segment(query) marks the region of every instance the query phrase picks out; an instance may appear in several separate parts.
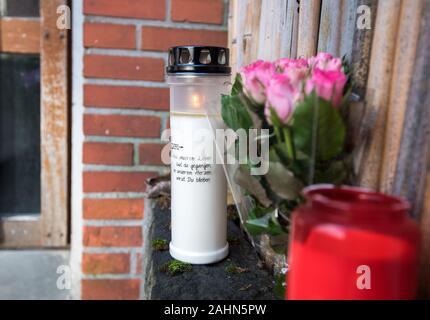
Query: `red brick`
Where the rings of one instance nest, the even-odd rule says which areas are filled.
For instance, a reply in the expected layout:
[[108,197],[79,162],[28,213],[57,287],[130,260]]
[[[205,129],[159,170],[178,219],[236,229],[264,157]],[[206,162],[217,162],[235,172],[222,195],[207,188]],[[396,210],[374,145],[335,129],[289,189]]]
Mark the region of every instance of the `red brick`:
[[194,22],[216,24],[223,24],[224,9],[224,5],[223,0],[172,0],[171,7],[171,16],[173,21],[188,22]]
[[163,163],[161,159],[161,153],[162,149],[166,146],[163,144],[153,144],[150,143],[146,144],[141,144],[139,147],[139,160],[140,164],[145,165],[163,165]]
[[135,18],[159,20],[165,20],[166,6],[165,0],[84,0],[84,14],[88,15],[92,15],[116,17]]
[[107,274],[105,273],[113,274],[130,273],[130,254],[109,254],[101,253],[103,254],[84,253],[83,256],[82,266],[82,270],[84,274]]
[[142,50],[167,51],[169,47],[180,45],[193,45],[200,44],[218,46],[227,46],[227,32],[221,31],[196,30],[153,27],[142,27]]
[[84,105],[88,107],[114,108],[143,109],[167,111],[169,108],[169,92],[168,88],[131,87],[123,86],[84,85]]
[[146,188],[145,180],[156,175],[156,173],[150,172],[112,172],[100,171],[88,172],[88,171],[83,173],[83,186],[84,192],[144,192]]
[[144,199],[83,199],[83,213],[84,219],[108,219],[106,220],[115,219],[142,219],[144,210]]
[[87,300],[135,300],[139,299],[140,291],[140,279],[85,279],[81,281],[82,291],[82,299]]
[[137,80],[160,81],[164,81],[164,60],[157,58],[133,57],[123,57],[103,55],[86,55],[84,59],[84,76],[88,78],[103,78],[129,80]]
[[104,23],[84,23],[84,47],[105,48],[130,49],[136,49],[136,33],[135,26],[129,25],[103,24]]
[[133,145],[129,143],[107,143],[89,142],[85,142],[83,149],[83,162],[86,164],[94,164],[117,165],[133,165]]
[[141,246],[143,242],[142,237],[142,230],[140,226],[104,226],[100,227],[92,226],[85,226],[83,232],[83,242],[84,246],[89,247],[137,247]]
[[160,136],[161,121],[159,117],[153,116],[142,116],[120,115],[110,115],[88,114],[84,114],[84,131],[85,135],[106,136],[129,137],[139,137],[156,138]]

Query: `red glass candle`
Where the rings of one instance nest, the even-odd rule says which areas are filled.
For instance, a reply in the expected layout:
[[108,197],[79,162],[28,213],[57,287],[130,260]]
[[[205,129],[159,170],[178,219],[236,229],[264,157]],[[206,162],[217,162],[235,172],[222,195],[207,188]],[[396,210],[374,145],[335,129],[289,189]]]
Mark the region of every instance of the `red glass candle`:
[[419,230],[417,224],[408,216],[409,204],[403,199],[352,187],[336,187],[324,185],[307,188],[304,193],[306,202],[293,213],[292,222],[292,231],[288,255],[289,269],[287,276],[287,299],[413,299],[416,293],[418,264]]

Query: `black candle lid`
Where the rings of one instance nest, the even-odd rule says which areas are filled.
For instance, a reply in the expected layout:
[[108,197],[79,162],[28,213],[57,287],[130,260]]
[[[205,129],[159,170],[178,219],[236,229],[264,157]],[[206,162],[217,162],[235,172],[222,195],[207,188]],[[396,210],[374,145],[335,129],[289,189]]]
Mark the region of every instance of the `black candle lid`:
[[228,75],[231,73],[231,69],[229,65],[229,48],[206,46],[177,46],[169,49],[169,54],[168,65],[166,69],[168,74],[184,73],[189,74],[195,73],[200,74],[223,74]]

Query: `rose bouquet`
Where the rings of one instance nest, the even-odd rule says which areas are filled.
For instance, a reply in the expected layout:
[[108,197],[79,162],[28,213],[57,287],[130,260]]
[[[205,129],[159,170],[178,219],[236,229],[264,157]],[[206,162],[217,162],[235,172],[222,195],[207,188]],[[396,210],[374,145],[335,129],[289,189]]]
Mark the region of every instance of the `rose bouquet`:
[[280,59],[274,62],[260,60],[242,68],[236,78],[230,95],[222,95],[222,117],[226,125],[233,130],[268,129],[269,134],[257,136],[256,140],[268,140],[269,147],[268,162],[268,171],[262,175],[252,175],[251,169],[255,164],[250,160],[237,166],[231,175],[235,185],[240,187],[251,204],[244,220],[245,227],[251,235],[269,234],[273,237],[285,235],[288,231],[290,213],[301,201],[301,191],[305,186],[318,183],[343,184],[349,180],[348,159],[345,146],[346,124],[343,115],[350,90],[349,71],[344,59],[337,58],[325,53],[321,53],[308,59]]

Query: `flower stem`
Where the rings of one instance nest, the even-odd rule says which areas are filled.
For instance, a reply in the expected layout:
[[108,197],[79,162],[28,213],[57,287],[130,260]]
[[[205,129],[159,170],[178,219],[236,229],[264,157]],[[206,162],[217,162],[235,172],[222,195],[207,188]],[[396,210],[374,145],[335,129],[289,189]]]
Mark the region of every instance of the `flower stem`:
[[292,136],[291,129],[287,127],[284,127],[283,130],[284,138],[287,150],[288,156],[294,161],[296,157],[295,155],[295,151],[292,139]]

